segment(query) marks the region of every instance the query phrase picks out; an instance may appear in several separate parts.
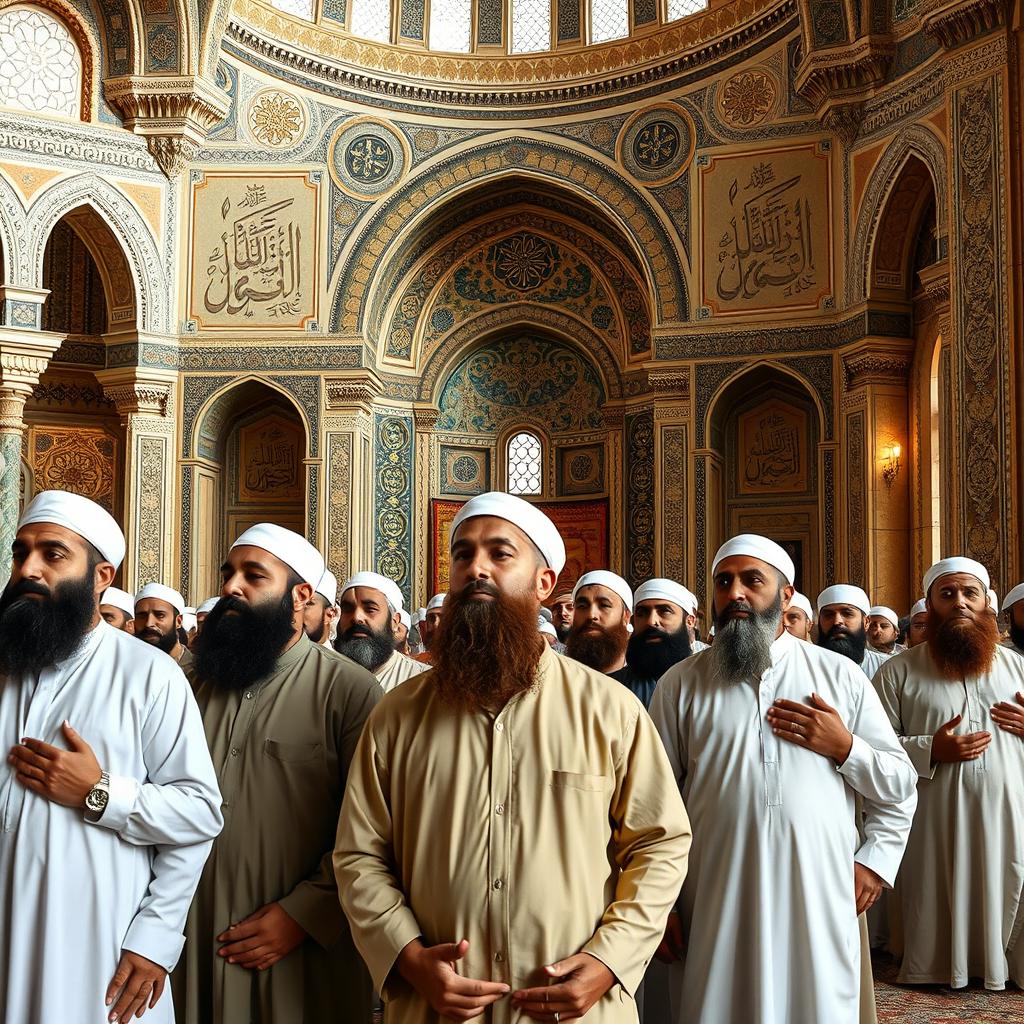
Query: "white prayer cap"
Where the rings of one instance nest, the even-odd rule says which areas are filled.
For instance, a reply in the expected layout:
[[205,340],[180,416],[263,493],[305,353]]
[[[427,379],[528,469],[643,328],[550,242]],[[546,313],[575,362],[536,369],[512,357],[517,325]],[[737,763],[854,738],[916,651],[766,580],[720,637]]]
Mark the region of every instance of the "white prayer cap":
[[336,577],[331,570],[325,568],[324,572],[315,588],[315,593],[320,595],[326,599],[329,607],[337,604],[338,590],[338,582]]
[[434,610],[443,608],[447,595],[446,591],[433,596],[428,603],[426,609],[423,609],[424,614],[423,618],[427,617],[425,613]]
[[804,612],[809,622],[815,622],[815,613],[809,600],[805,595],[799,592],[795,592],[790,600],[790,608],[795,608]]
[[399,615],[401,624],[405,627],[408,632],[412,627],[412,620],[408,612],[403,609],[399,609]]
[[546,607],[542,606],[540,609],[540,616],[550,623],[553,622],[553,617],[550,609]]
[[115,587],[109,587],[103,594],[100,599],[99,604],[115,607],[124,612],[130,617],[134,618],[134,606],[135,600],[133,596],[125,591]]
[[126,547],[124,535],[113,517],[99,505],[86,497],[63,490],[45,490],[36,495],[25,509],[18,523],[18,529],[30,524],[49,523],[67,528],[94,546],[105,560],[119,567],[124,558]]
[[926,599],[922,598],[913,605],[909,616],[912,618],[916,616],[927,612],[927,604]]
[[668,601],[680,607],[685,614],[694,615],[697,609],[697,599],[687,588],[669,579],[661,578],[656,578],[647,581],[640,585],[634,593],[634,604],[638,604],[643,601],[659,599]]
[[817,601],[817,608],[819,615],[824,608],[835,605],[848,605],[860,610],[866,615],[870,613],[871,606],[869,598],[863,589],[849,584],[837,584],[827,588],[819,594]]
[[956,556],[940,560],[934,564],[926,571],[923,581],[923,588],[927,598],[932,584],[942,576],[961,573],[973,576],[981,582],[984,589],[988,590],[991,584],[988,571],[981,563],[965,557]]
[[886,606],[872,606],[868,612],[869,616],[885,617],[895,628],[899,629],[899,616],[894,610]]
[[557,632],[553,624],[545,620],[541,619],[538,625],[538,632],[552,636],[557,640]]
[[712,565],[712,576],[722,561],[736,555],[746,555],[767,563],[782,573],[789,585],[793,585],[795,577],[795,567],[791,558],[781,546],[765,537],[754,534],[742,534],[732,538],[720,547],[714,558]]
[[1007,610],[1016,603],[1024,599],[1024,582],[1012,588],[1005,597],[1003,603],[1003,610]]
[[423,619],[423,615],[419,609],[412,613],[411,620],[411,624],[410,629],[414,626],[418,625]]
[[196,612],[197,614],[209,614],[220,600],[219,596],[210,598],[205,601],[197,607]]
[[987,591],[988,602],[994,614],[999,615],[999,606],[998,597],[994,589],[990,587]]
[[468,519],[481,516],[493,516],[510,522],[527,535],[543,556],[548,566],[559,574],[564,567],[566,559],[564,543],[555,525],[547,515],[534,505],[518,497],[502,492],[492,491],[477,496],[469,500],[457,514],[452,524],[450,536],[453,546],[459,526]]
[[580,577],[573,591],[573,599],[574,603],[579,590],[592,585],[599,585],[611,590],[619,596],[628,610],[632,613],[633,609],[633,593],[627,582],[620,576],[607,570],[593,570]]
[[156,599],[171,605],[179,615],[183,615],[186,607],[184,598],[178,591],[159,583],[151,582],[143,587],[135,596],[135,605],[146,599]]
[[376,590],[382,594],[393,612],[402,610],[403,604],[403,597],[396,583],[390,578],[372,571],[363,571],[355,574],[344,583],[341,589],[342,595],[350,589],[360,587]]
[[187,607],[182,615],[182,628],[188,633],[197,626],[197,610],[194,608]]
[[287,565],[305,582],[316,588],[323,574],[325,567],[323,558],[319,551],[302,536],[278,525],[269,523],[259,523],[248,529],[231,545],[231,549],[241,546],[251,546],[263,549]]

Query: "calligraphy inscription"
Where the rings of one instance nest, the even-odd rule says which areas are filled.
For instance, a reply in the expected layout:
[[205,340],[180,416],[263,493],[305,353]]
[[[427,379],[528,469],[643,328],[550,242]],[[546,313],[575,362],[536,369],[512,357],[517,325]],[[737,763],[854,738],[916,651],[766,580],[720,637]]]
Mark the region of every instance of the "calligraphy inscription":
[[239,440],[239,498],[243,501],[266,500],[290,500],[302,497],[301,461],[300,448],[302,439],[299,427],[272,415],[242,429]]
[[832,291],[832,275],[828,156],[810,147],[745,156],[717,158],[702,173],[704,204],[704,304],[717,313],[742,313],[760,310],[817,308],[821,299]]
[[789,493],[805,491],[807,487],[807,473],[805,458],[807,427],[806,416],[800,411],[782,403],[773,401],[759,406],[741,417],[739,427],[741,459],[739,469],[738,492],[742,494]]
[[318,280],[318,187],[303,173],[255,177],[209,174],[193,191],[192,256],[189,314],[199,328],[301,328],[317,318]]

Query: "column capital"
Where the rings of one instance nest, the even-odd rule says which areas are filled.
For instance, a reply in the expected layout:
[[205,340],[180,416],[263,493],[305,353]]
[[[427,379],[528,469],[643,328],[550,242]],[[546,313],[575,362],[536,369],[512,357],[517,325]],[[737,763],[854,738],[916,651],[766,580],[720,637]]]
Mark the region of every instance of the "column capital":
[[27,397],[64,339],[64,335],[55,333],[4,327],[0,327],[0,386],[7,390],[13,389],[25,392]]
[[342,410],[357,407],[365,411],[369,409],[373,402],[383,391],[382,381],[373,370],[365,368],[339,374],[332,374],[325,379],[326,406],[329,411]]
[[166,416],[172,390],[177,378],[177,372],[154,368],[133,366],[99,371],[95,374],[108,398],[113,402],[122,416],[141,414],[161,417]]

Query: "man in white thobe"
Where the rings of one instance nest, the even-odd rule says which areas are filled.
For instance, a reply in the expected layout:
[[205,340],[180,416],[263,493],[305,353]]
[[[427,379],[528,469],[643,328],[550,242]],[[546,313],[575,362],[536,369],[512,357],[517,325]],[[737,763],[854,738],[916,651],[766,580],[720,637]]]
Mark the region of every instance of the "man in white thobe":
[[694,826],[691,866],[680,897],[678,918],[669,922],[664,945],[678,953],[676,1022],[687,1024],[856,1024],[860,1009],[860,933],[857,915],[896,875],[910,821],[895,829],[880,820],[868,822],[863,843],[858,836],[855,802],[857,793],[895,811],[914,795],[914,772],[871,688],[854,664],[795,638],[782,627],[782,613],[793,593],[794,563],[779,545],[752,534],[727,541],[713,562],[715,641],[711,648],[676,665],[661,679],[650,707]]
[[134,596],[120,589],[115,587],[109,587],[100,598],[99,610],[101,618],[115,629],[134,634]]
[[927,627],[928,613],[926,600],[921,599],[912,606],[907,631],[907,650],[911,649],[925,642],[927,638]]
[[1005,647],[1024,657],[1024,583],[1020,583],[1010,590],[1004,599],[1003,608],[1009,623],[1009,636],[1004,642]]
[[143,1015],[157,1022],[174,1021],[171,998],[163,992],[167,974],[182,952],[185,917],[214,836],[221,830],[220,797],[197,706],[180,668],[162,653],[101,621],[98,604],[125,552],[123,535],[108,513],[89,499],[59,491],[43,491],[24,510],[13,545],[12,575],[0,601],[0,733],[10,753],[0,780],[3,826],[0,842],[0,1006],[7,1024],[96,1024]]
[[854,661],[869,680],[889,656],[869,647],[866,628],[867,618],[871,605],[866,593],[862,588],[848,584],[836,584],[822,591],[817,600],[818,624],[817,644],[825,649]]
[[813,642],[811,634],[814,621],[814,611],[808,598],[800,592],[794,592],[789,604],[784,613],[783,620],[785,629],[799,640],[806,642]]
[[905,646],[899,643],[900,623],[898,614],[888,606],[875,605],[870,607],[866,623],[867,638],[870,649],[886,656],[893,656],[906,650]]
[[404,655],[396,649],[396,628],[399,623],[403,602],[401,591],[393,580],[375,572],[359,572],[344,583],[341,589],[336,650],[374,674],[385,693],[411,678],[429,670],[429,666]]
[[977,977],[990,989],[1003,989],[1008,979],[1024,987],[1024,941],[1020,941],[1024,870],[1024,659],[998,644],[998,633],[986,593],[989,583],[987,569],[969,558],[947,558],[933,565],[923,577],[929,616],[927,641],[883,665],[874,680],[890,719],[917,771],[919,802],[898,887],[903,920],[903,956],[898,981],[911,984],[947,984],[958,989]]

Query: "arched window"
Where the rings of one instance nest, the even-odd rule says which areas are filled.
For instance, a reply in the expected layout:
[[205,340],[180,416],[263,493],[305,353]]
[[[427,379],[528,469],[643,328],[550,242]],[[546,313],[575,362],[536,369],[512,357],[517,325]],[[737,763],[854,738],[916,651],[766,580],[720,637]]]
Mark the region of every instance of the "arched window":
[[0,105],[34,113],[45,113],[76,119],[81,119],[83,61],[79,48],[66,25],[48,12],[33,7],[19,6],[0,12]]
[[305,19],[312,20],[314,15],[314,0],[270,0],[271,5],[279,10]]
[[430,12],[429,33],[429,45],[432,50],[467,53],[470,51],[472,14],[470,0],[432,0]]
[[353,34],[372,40],[389,43],[391,31],[391,9],[390,0],[353,0],[350,29]]
[[591,7],[591,42],[598,43],[623,38],[629,35],[629,7],[628,0],[592,0]]
[[706,9],[708,5],[707,0],[667,0],[667,21],[674,21]]
[[523,495],[538,495],[542,493],[543,466],[541,441],[537,435],[529,431],[524,430],[516,433],[508,440],[506,448],[506,472],[508,493]]
[[511,31],[511,53],[528,53],[549,50],[551,46],[551,0],[512,0]]

